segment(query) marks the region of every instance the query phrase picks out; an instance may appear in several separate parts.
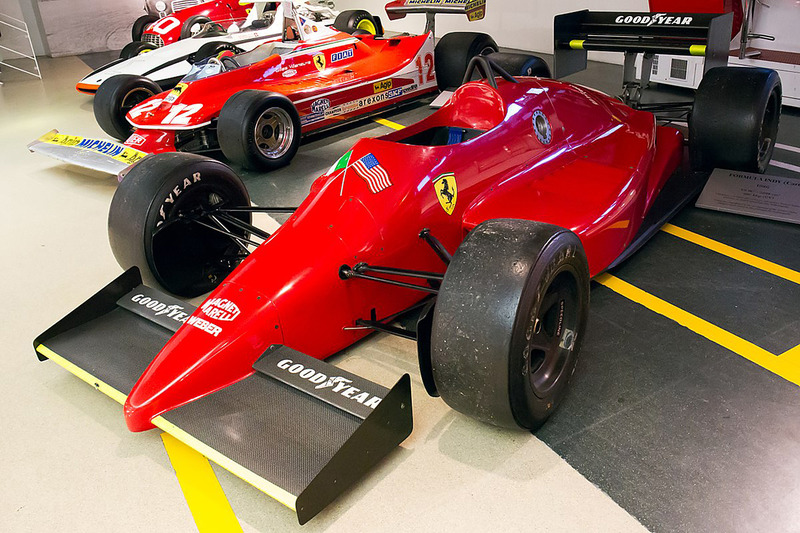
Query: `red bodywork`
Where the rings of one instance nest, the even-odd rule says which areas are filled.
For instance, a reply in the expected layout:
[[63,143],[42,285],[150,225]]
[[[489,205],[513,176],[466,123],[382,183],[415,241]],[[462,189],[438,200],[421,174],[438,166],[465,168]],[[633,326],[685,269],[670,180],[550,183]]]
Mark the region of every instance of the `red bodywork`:
[[[289,54],[273,54],[261,61],[212,76],[180,85],[170,93],[165,92],[145,101],[128,113],[127,118],[138,130],[125,144],[149,153],[159,153],[183,148],[175,146],[176,134],[191,138],[214,123],[226,101],[237,92],[246,89],[273,91],[287,96],[294,104],[300,116],[303,133],[340,124],[344,121],[435,91],[437,87],[434,64],[434,43],[432,34],[385,39],[366,36],[355,38],[348,34],[329,30],[326,36],[305,42],[277,43],[283,46],[296,46]],[[274,43],[267,43],[261,47],[271,47]]]
[[234,23],[241,24],[246,18],[251,8],[239,4],[238,0],[222,1],[216,0],[207,2],[180,10],[166,17],[160,19],[145,29],[143,33],[143,40],[151,42],[160,42],[162,46],[170,44],[181,39],[181,31],[185,22],[195,16],[203,16],[221,25],[225,30]]
[[[389,316],[419,301],[424,293],[359,279],[342,280],[339,267],[362,262],[423,271],[444,271],[444,265],[418,235],[426,227],[453,253],[470,229],[490,218],[515,218],[536,220],[570,228],[579,236],[586,251],[592,276],[602,272],[630,245],[660,190],[682,161],[684,136],[676,129],[657,126],[653,114],[632,109],[594,90],[553,80],[522,78],[518,85],[500,80],[496,91],[485,82],[473,82],[460,87],[446,105],[418,124],[382,137],[357,141],[345,169],[333,170],[314,181],[309,196],[284,225],[250,255],[208,298],[231,301],[240,312],[234,320],[220,321],[201,309],[167,343],[130,393],[124,410],[130,430],[147,430],[155,416],[224,387],[251,374],[254,361],[272,344],[280,344],[323,359],[363,338],[369,331],[349,329],[361,318]],[[403,140],[424,138],[426,131],[437,127],[464,128],[486,132],[463,142],[434,146],[410,145]],[[357,162],[371,153],[392,183],[377,193],[369,187]],[[440,199],[441,176],[453,173],[452,204]],[[534,119],[543,115],[549,125],[549,140],[534,128]]]

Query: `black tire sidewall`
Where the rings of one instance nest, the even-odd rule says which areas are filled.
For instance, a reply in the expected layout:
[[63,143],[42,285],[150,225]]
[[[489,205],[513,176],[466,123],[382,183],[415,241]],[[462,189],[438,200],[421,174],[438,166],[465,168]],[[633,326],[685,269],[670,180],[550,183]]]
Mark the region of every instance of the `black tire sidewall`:
[[360,22],[365,19],[370,20],[377,29],[377,25],[372,15],[367,10],[347,10],[341,12],[334,21],[333,26],[336,29],[343,32],[351,34],[358,29],[357,27]]
[[[301,125],[299,115],[293,104],[286,96],[276,93],[246,89],[235,94],[226,102],[221,111],[218,122],[218,137],[221,150],[230,161],[250,169],[270,171],[287,165],[297,153],[301,137]],[[278,158],[269,158],[263,155],[257,147],[255,141],[255,123],[266,110],[273,107],[279,107],[285,110],[291,118],[294,131],[292,142],[287,152]]]
[[[588,319],[589,303],[589,274],[585,257],[576,236],[570,233],[561,233],[555,239],[573,240],[566,248],[553,245],[555,241],[551,241],[541,252],[525,286],[512,332],[511,349],[509,355],[509,399],[514,417],[521,428],[536,431],[560,404],[568,388],[568,384],[576,366]],[[561,370],[559,379],[547,397],[539,399],[533,391],[529,381],[518,370],[525,365],[522,355],[526,338],[526,329],[529,325],[531,317],[536,315],[542,303],[541,296],[562,272],[572,275],[575,280],[578,293],[578,328],[575,332],[575,342],[571,350],[562,350],[567,359]],[[581,279],[588,281],[585,285],[581,283]]]
[[129,75],[113,76],[102,83],[96,92],[93,102],[93,109],[96,121],[105,132],[116,139],[125,140],[132,134],[135,128],[128,122],[121,110],[126,96],[133,90],[140,89],[148,91],[154,96],[162,92],[160,86],[150,79],[139,76]]
[[150,51],[156,49],[156,47],[150,43],[143,41],[136,41],[129,43],[124,47],[120,53],[120,59],[130,59],[138,55],[145,50]]
[[140,41],[145,30],[147,26],[159,20],[159,17],[156,15],[151,15],[147,14],[140,17],[134,22],[131,33],[132,39],[133,42]]
[[192,57],[192,62],[198,62],[211,57],[215,57],[221,52],[229,50],[237,54],[242,52],[242,50],[234,45],[233,44],[220,41],[216,41],[203,44]]
[[137,164],[121,182],[111,202],[108,221],[109,242],[115,258],[123,269],[138,266],[145,282],[158,284],[168,291],[186,297],[197,296],[202,293],[178,291],[175,286],[165,282],[157,267],[159,260],[154,256],[152,234],[163,220],[169,220],[177,195],[189,192],[192,187],[205,186],[219,188],[237,196],[236,202],[249,207],[250,202],[246,187],[232,170],[221,162],[195,154],[175,153],[165,153],[147,157]]
[[442,90],[452,87],[457,87],[461,85],[468,65],[471,59],[487,49],[497,52],[498,48],[494,40],[487,34],[472,32],[453,32],[443,36],[436,45],[434,53],[434,58],[438,87]]
[[181,27],[180,38],[185,39],[192,37],[192,33],[191,29],[194,25],[199,23],[202,25],[207,23],[212,22],[210,18],[206,16],[202,15],[195,15],[186,20]]
[[769,69],[746,67],[717,67],[706,72],[697,90],[689,123],[689,150],[692,167],[697,170],[710,171],[716,168],[750,172],[764,172],[769,158],[759,164],[758,140],[768,103],[772,94],[776,94],[779,115],[780,111],[781,85],[778,73]]

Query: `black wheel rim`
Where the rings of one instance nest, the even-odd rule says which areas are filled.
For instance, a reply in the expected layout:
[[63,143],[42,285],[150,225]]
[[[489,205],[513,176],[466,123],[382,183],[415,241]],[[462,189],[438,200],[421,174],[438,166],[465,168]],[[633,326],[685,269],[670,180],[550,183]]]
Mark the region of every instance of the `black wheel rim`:
[[764,118],[761,125],[758,141],[758,161],[759,169],[765,169],[771,158],[776,140],[780,113],[780,105],[777,93],[774,90],[770,95],[765,112]]
[[580,317],[580,301],[577,281],[573,273],[565,270],[558,274],[545,290],[539,306],[533,309],[526,333],[527,343],[523,354],[526,362],[526,375],[532,391],[540,399],[549,398],[562,381],[570,378],[565,371],[569,366],[568,362],[574,350]]
[[[248,254],[246,243],[214,231],[206,226],[215,226],[221,221],[213,219],[211,215],[214,210],[227,207],[241,207],[247,205],[235,188],[224,183],[198,183],[186,189],[176,198],[165,220],[153,229],[151,237],[151,254],[154,274],[160,284],[173,293],[185,296],[196,296],[210,291],[222,282]],[[227,230],[244,238],[248,237],[246,232],[223,222]],[[244,212],[234,215],[243,222],[250,223],[249,215]]]

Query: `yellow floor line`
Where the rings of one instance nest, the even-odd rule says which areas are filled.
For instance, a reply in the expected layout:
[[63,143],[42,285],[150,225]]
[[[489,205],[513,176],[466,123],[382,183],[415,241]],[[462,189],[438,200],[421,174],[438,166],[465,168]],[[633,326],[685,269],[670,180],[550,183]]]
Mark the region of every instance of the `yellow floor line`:
[[242,529],[207,459],[202,455],[167,433],[162,433],[161,437],[185,497],[200,533],[213,532],[241,532]]
[[800,386],[800,346],[789,350],[780,357],[713,324],[677,307],[614,276],[606,273],[596,277],[594,280],[617,293],[663,316],[728,349],[746,359],[774,373],[795,384]]
[[661,227],[662,231],[695,244],[726,256],[761,270],[795,283],[800,284],[800,272],[788,268],[748,253],[738,249],[714,240],[668,223]]
[[382,118],[373,118],[374,122],[393,129],[397,130],[401,130],[405,128],[405,126],[389,120]]

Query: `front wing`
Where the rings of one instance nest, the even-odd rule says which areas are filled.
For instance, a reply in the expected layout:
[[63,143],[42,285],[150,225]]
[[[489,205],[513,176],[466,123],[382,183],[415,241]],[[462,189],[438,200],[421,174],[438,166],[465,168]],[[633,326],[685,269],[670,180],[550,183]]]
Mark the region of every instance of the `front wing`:
[[[296,512],[300,524],[306,523],[410,435],[412,427],[410,379],[406,373],[390,390],[311,357],[282,346],[272,346],[256,361],[252,375],[230,386],[152,419],[153,424]],[[93,387],[122,404],[147,366],[194,308],[188,304],[142,285],[140,273],[134,266],[33,341],[39,360],[52,360]],[[373,408],[345,399],[329,384],[345,382],[380,402]],[[329,378],[327,382],[308,377],[300,367]],[[289,362],[298,366],[289,371]]]
[[27,145],[30,151],[43,154],[63,162],[109,174],[117,175],[132,164],[137,162],[149,154],[116,142],[61,134],[55,129]]

